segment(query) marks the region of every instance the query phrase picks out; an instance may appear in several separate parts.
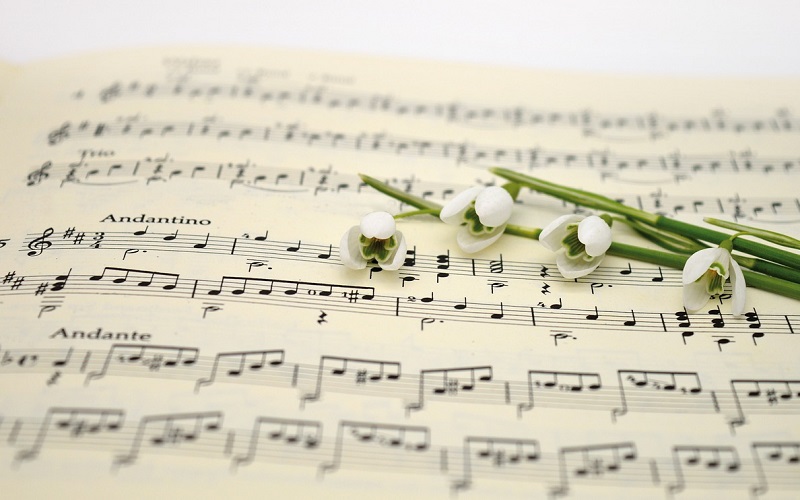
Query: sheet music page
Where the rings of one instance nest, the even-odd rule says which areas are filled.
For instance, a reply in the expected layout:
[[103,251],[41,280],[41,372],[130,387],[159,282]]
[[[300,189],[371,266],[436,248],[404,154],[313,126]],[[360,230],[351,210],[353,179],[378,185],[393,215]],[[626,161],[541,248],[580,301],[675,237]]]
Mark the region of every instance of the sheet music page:
[[[709,216],[799,235],[797,82],[591,76],[275,50],[179,48],[117,52],[31,64],[12,80],[0,109],[3,174],[0,365],[0,479],[15,498],[87,494],[112,497],[159,496],[447,497],[704,498],[718,490],[728,498],[791,498],[800,484],[800,376],[797,360],[800,313],[796,302],[750,287],[744,316],[734,317],[728,292],[695,313],[682,308],[680,270],[607,256],[598,270],[582,279],[562,279],[552,254],[537,242],[508,235],[479,254],[464,254],[456,244],[456,228],[427,215],[403,219],[396,224],[409,243],[404,264],[398,271],[345,269],[337,255],[342,235],[368,212],[410,209],[361,183],[360,172],[441,204],[468,187],[502,182],[485,170],[498,165],[606,195],[643,209],[696,223]],[[576,207],[523,189],[510,222],[538,228]],[[638,242],[628,229],[614,225],[615,241]]]
[[2,101],[5,96],[5,92],[6,88],[10,85],[12,80],[16,74],[20,71],[20,67],[13,65],[0,61],[0,101]]

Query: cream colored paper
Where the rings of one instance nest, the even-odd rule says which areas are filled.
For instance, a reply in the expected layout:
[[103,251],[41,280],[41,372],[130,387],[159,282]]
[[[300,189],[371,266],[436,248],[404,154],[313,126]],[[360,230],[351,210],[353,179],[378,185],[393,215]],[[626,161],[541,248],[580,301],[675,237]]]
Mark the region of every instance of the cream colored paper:
[[[456,229],[424,216],[397,222],[409,243],[408,261],[398,272],[345,269],[336,256],[341,235],[368,211],[408,209],[361,184],[356,174],[363,172],[440,203],[471,185],[499,182],[484,169],[498,164],[621,199],[643,208],[696,222],[706,216],[734,219],[797,235],[800,219],[797,81],[727,81],[554,74],[511,69],[272,50],[178,48],[110,53],[29,65],[10,81],[0,113],[3,207],[0,363],[0,478],[12,497],[72,496],[107,497],[171,496],[478,497],[709,497],[791,497],[798,486],[800,374],[797,370],[798,303],[748,288],[746,316],[732,317],[727,296],[690,315],[681,306],[680,271],[608,257],[594,274],[574,281],[560,278],[552,254],[534,242],[509,236],[476,255],[464,255],[455,244]],[[511,221],[536,228],[576,208],[524,191]],[[623,227],[614,227],[615,239],[635,241]]]

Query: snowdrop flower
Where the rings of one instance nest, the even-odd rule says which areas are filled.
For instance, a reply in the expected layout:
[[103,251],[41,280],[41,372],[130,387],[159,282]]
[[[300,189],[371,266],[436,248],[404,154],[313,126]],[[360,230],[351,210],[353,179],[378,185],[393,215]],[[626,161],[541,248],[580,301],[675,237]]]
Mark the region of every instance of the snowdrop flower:
[[687,260],[683,270],[683,301],[687,310],[695,311],[703,307],[711,296],[722,293],[725,281],[730,278],[732,286],[732,311],[734,315],[740,315],[744,312],[745,296],[745,280],[739,264],[732,258],[729,249],[721,247],[703,249],[691,255]]
[[371,260],[375,259],[381,268],[387,270],[397,270],[403,264],[406,253],[406,242],[401,232],[397,231],[394,217],[386,212],[375,212],[365,215],[361,220],[360,225],[351,227],[343,236],[340,243],[340,258],[343,264],[352,269],[364,269]]
[[543,229],[539,236],[539,240],[546,248],[557,253],[556,260],[557,266],[563,277],[570,279],[581,277],[590,273],[598,267],[611,244],[611,229],[608,223],[601,217],[594,215],[586,217],[575,214],[568,214],[558,218]]
[[506,189],[496,186],[484,187],[476,186],[460,193],[447,203],[440,211],[440,219],[447,224],[462,226],[457,234],[457,243],[464,252],[471,253],[477,252],[487,247],[499,239],[505,230],[506,224],[511,215],[514,201],[512,197]]

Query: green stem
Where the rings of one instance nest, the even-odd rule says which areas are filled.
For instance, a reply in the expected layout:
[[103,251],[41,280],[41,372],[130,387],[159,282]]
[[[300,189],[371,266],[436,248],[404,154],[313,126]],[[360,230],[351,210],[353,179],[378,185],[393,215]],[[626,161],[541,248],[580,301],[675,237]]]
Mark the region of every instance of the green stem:
[[[696,239],[718,244],[731,236],[727,234],[690,224],[627,206],[607,197],[549,182],[507,169],[495,167],[488,169],[496,175],[534,190],[580,205],[623,215],[650,225]],[[800,283],[800,255],[752,241],[737,239],[734,243],[734,249],[783,265],[776,267],[769,265],[759,265],[758,271],[776,275]]]
[[670,251],[685,254],[690,254],[708,247],[699,241],[669,232],[659,230],[653,227],[635,220],[629,219],[625,217],[614,217],[613,220],[623,223],[645,238]]
[[[746,266],[755,271],[795,282],[800,284],[800,260],[795,263],[790,259],[775,259],[778,251],[799,260],[798,256],[781,251],[775,248],[766,246],[759,243],[746,240],[737,237],[733,242],[733,248],[740,251],[775,261],[770,262],[760,259],[752,259],[752,266]],[[730,235],[665,217],[659,217],[657,227],[695,238],[713,242],[718,244],[730,239]],[[766,248],[765,252],[761,252],[761,247]]]
[[[658,265],[663,265],[682,270],[689,256],[678,254],[672,254],[621,243],[614,242],[606,253],[620,257],[629,258]],[[800,300],[800,286],[795,283],[759,273],[743,270],[745,281],[748,286],[779,294],[791,298]]]
[[442,206],[438,204],[410,194],[389,185],[372,177],[363,174],[359,174],[360,178],[368,185],[381,192],[389,196],[407,204],[423,210],[431,210],[430,214],[438,217],[440,211]]
[[395,219],[399,219],[419,215],[431,215],[438,216],[439,209],[421,209],[397,214],[393,216]]
[[728,229],[740,231],[736,234],[740,236],[749,235],[780,245],[796,249],[800,249],[800,240],[783,234],[772,231],[714,218],[707,217],[702,220],[707,223]]
[[[607,253],[615,256],[632,259],[682,270],[689,256],[639,247],[613,241]],[[418,214],[428,214],[437,217],[442,206],[390,186],[372,177],[360,174],[363,181],[377,190],[404,203],[419,208]],[[747,285],[764,290],[800,300],[800,285],[774,277],[747,271],[743,271]],[[508,224],[505,229],[505,233],[538,241],[541,229]]]

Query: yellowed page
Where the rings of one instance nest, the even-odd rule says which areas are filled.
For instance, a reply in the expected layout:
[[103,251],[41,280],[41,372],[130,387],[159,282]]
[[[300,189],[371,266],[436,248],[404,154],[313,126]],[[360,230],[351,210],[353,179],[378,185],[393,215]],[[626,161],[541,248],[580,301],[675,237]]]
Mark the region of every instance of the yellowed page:
[[6,89],[11,83],[13,78],[21,71],[20,67],[6,62],[0,61],[0,102],[4,98]]
[[[508,236],[478,254],[464,254],[455,242],[456,228],[422,215],[397,221],[409,247],[400,270],[348,270],[338,260],[340,237],[370,211],[409,209],[360,183],[362,172],[441,204],[468,187],[499,182],[485,168],[499,165],[618,198],[640,208],[695,222],[708,215],[799,234],[797,81],[723,81],[554,74],[511,69],[272,50],[177,48],[110,53],[31,65],[15,80],[0,111],[3,207],[0,368],[0,479],[14,498],[53,496],[342,497],[656,497],[704,498],[792,497],[798,486],[800,385],[797,361],[798,303],[749,287],[745,315],[734,318],[727,293],[694,314],[682,309],[680,271],[608,256],[597,271],[580,279],[561,278],[553,254],[531,240]],[[537,228],[576,208],[524,190],[510,222]],[[628,230],[614,225],[616,241],[636,242]]]

